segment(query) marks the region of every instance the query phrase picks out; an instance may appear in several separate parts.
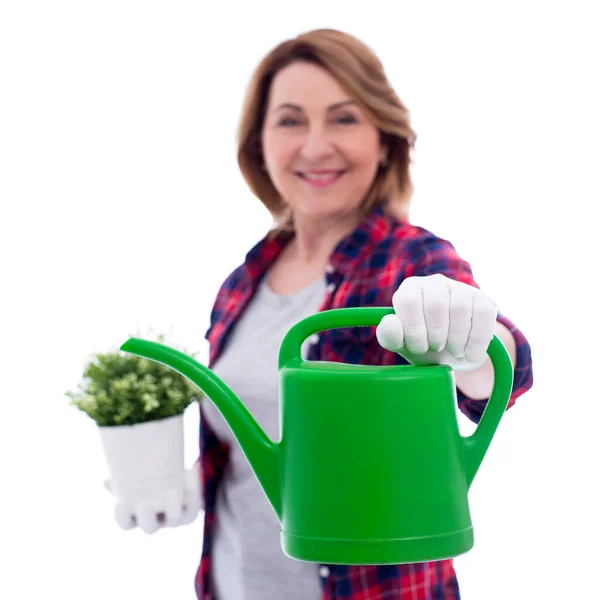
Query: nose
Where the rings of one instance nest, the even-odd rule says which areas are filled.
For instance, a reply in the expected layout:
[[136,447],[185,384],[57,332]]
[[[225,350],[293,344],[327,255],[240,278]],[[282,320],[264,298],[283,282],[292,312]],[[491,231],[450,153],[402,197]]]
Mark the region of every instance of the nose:
[[301,149],[301,154],[304,159],[313,163],[316,163],[331,156],[336,152],[333,144],[326,131],[321,126],[312,126],[309,129]]

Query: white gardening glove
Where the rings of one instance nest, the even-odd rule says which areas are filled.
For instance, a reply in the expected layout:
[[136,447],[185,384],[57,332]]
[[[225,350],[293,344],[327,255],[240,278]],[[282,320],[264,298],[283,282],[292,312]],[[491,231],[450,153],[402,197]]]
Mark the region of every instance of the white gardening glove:
[[99,431],[109,470],[109,477],[105,485],[115,498],[115,515],[118,525],[125,530],[138,526],[146,533],[153,533],[163,527],[174,527],[191,523],[202,506],[198,462],[187,472],[184,467],[183,415],[129,426],[100,427]]
[[[118,525],[125,530],[131,529],[137,526],[146,533],[151,534],[165,527],[176,527],[192,523],[203,506],[203,502],[197,462],[191,469],[185,471],[183,487],[177,486],[169,488],[161,478],[151,481],[146,481],[147,486],[143,491],[138,488],[135,494],[122,496],[117,499],[114,510],[115,518]],[[111,483],[108,478],[104,483],[106,489],[114,495]]]
[[478,288],[448,278],[440,274],[405,279],[393,295],[392,302],[395,314],[386,315],[376,328],[376,336],[381,346],[402,356],[414,365],[445,364],[457,370],[471,370],[479,367],[485,362],[487,349],[492,340],[498,311],[494,302]]

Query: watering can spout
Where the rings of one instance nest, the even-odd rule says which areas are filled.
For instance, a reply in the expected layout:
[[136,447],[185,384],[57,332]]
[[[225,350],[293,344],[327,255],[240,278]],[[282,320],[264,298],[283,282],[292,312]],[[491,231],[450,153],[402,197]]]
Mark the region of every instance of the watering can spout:
[[121,346],[121,350],[161,363],[173,369],[193,382],[215,405],[233,432],[280,522],[282,517],[279,450],[279,446],[268,437],[244,405],[225,383],[218,378],[213,372],[186,354],[162,344],[136,338],[130,338]]

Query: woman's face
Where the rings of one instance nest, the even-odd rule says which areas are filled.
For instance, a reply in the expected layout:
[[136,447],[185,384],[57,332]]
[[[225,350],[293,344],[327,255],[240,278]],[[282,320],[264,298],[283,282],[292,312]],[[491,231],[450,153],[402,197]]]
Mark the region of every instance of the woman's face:
[[385,149],[381,146],[378,130],[368,119],[365,113],[326,70],[313,64],[298,61],[279,71],[272,81],[262,135],[263,153],[267,171],[274,185],[286,203],[290,205],[295,216],[310,220],[348,216],[354,214],[373,183],[379,164],[385,156]]

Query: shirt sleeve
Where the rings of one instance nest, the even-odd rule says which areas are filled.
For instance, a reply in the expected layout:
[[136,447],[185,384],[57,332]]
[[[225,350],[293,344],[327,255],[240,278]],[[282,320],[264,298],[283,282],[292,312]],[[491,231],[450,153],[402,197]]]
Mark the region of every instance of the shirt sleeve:
[[[479,288],[478,284],[474,281],[471,266],[460,257],[451,243],[428,233],[410,242],[408,246],[409,254],[409,264],[403,275],[403,279],[410,276],[425,276],[439,273],[454,280]],[[512,407],[517,399],[533,386],[533,376],[531,350],[528,340],[519,328],[506,316],[499,312],[497,321],[505,325],[512,334],[516,343],[516,362],[515,366],[512,391],[507,408]],[[466,396],[457,388],[457,397],[459,409],[472,421],[478,424],[490,398],[475,400]]]

